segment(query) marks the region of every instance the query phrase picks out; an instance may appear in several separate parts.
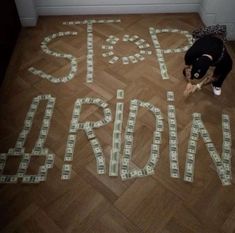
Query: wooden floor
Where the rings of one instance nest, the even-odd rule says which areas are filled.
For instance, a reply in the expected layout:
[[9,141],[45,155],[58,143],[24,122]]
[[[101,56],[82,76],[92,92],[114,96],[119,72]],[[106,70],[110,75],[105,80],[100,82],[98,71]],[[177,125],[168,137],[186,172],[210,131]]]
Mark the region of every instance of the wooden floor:
[[[193,183],[184,182],[183,178],[186,152],[192,120],[192,113],[199,112],[219,152],[222,146],[221,119],[222,112],[230,115],[233,144],[232,152],[235,153],[235,105],[234,101],[235,79],[234,70],[224,84],[221,97],[214,97],[209,86],[186,99],[182,94],[185,87],[185,82],[182,77],[183,60],[184,54],[166,54],[165,58],[170,76],[170,80],[162,80],[148,28],[174,28],[191,31],[203,25],[197,14],[159,14],[157,15],[82,16],[60,17],[40,17],[37,27],[22,29],[19,39],[0,93],[0,152],[4,153],[14,146],[33,98],[42,94],[50,94],[57,98],[46,145],[56,155],[54,168],[49,171],[47,180],[39,184],[5,184],[0,186],[0,232],[18,232],[79,233],[231,233],[235,233],[235,193],[234,178],[231,186],[222,186],[210,157],[201,139],[196,156],[195,179]],[[153,176],[122,181],[120,177],[111,177],[97,174],[94,154],[84,133],[78,134],[76,150],[74,157],[72,179],[68,181],[61,181],[61,170],[64,159],[64,154],[73,107],[76,99],[83,97],[95,97],[105,99],[115,115],[116,89],[125,89],[124,127],[126,124],[130,100],[135,98],[150,102],[161,109],[164,116],[165,127],[160,161]],[[125,65],[120,63],[109,64],[107,58],[102,57],[101,47],[110,34],[122,38],[123,34],[138,35],[146,40],[151,46],[153,53],[140,63]],[[66,52],[78,58],[78,72],[73,80],[63,84],[53,84],[28,72],[28,67],[33,66],[56,76],[68,74],[69,68],[68,61],[43,54],[40,48],[40,43],[44,37],[60,31],[77,31],[79,36],[64,38],[54,41],[51,45],[54,50]],[[179,145],[180,179],[170,178],[168,152],[167,103],[166,91],[174,91],[178,128]],[[154,120],[150,112],[144,112],[138,116],[135,134],[133,163],[142,168],[148,159],[154,126]],[[92,19],[121,19],[121,23],[94,25],[94,84],[86,84],[86,25],[63,26],[62,21]],[[108,165],[112,140],[112,123],[95,131],[102,145]],[[181,35],[159,35],[162,48],[173,48],[185,44],[185,40]],[[41,124],[41,116],[45,106],[40,106],[39,112],[36,116],[33,127],[26,145],[26,151],[31,152]],[[82,114],[82,120],[97,119],[102,117],[97,108],[87,106]],[[125,56],[127,52],[135,51],[135,47],[125,48],[117,45],[114,50],[121,56]],[[12,174],[16,171],[18,164],[9,159],[7,171]],[[35,172],[43,161],[32,159],[31,170]],[[232,163],[233,178],[235,175],[235,159]],[[235,51],[228,46],[231,55],[235,58]]]

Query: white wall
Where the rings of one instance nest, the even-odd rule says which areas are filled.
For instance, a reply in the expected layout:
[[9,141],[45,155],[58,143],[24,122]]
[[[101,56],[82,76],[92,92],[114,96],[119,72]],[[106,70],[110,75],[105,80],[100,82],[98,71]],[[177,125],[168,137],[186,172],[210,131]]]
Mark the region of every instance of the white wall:
[[162,13],[199,12],[200,15],[203,21],[207,26],[215,24],[226,24],[228,29],[228,38],[235,41],[235,0],[120,0],[116,1],[112,0],[15,0],[16,2],[21,21],[23,26],[35,26],[37,21],[37,15],[74,15],[103,14],[117,14],[140,13]]
[[21,23],[24,26],[34,26],[36,25],[38,16],[35,3],[34,0],[15,0],[16,5]]
[[200,2],[202,0],[138,0],[120,0],[116,1],[112,0],[35,0],[35,4],[39,15],[56,15],[91,14],[115,14],[138,13],[150,13],[185,12],[195,12],[199,10]]
[[235,40],[235,0],[203,0],[202,4],[201,4],[199,13],[203,21],[207,26],[215,24],[224,24],[227,26],[228,32],[228,39],[231,40]]

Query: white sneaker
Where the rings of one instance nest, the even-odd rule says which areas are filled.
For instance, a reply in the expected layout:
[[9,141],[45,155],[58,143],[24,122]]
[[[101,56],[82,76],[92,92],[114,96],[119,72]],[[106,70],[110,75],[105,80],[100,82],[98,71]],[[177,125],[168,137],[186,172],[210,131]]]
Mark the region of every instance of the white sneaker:
[[218,95],[217,96],[221,95],[221,88],[220,87],[216,87],[212,85],[212,87],[214,95]]

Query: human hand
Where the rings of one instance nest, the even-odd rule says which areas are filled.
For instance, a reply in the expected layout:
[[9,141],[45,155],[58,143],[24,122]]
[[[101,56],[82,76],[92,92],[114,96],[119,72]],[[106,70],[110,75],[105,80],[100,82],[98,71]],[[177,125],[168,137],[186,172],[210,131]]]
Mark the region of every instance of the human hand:
[[184,96],[188,96],[191,92],[193,88],[193,85],[190,83],[189,82],[186,86],[184,93]]
[[186,96],[186,97],[190,94],[195,92],[196,90],[200,89],[199,85],[194,85],[190,83],[189,82],[186,86],[186,88],[184,92],[184,96]]

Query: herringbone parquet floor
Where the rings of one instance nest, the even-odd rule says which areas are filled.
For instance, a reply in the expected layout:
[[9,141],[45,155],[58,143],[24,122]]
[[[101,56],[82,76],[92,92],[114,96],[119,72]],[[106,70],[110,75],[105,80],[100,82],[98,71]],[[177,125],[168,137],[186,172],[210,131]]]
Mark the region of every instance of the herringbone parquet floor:
[[[45,146],[56,155],[54,167],[49,170],[47,180],[39,184],[5,184],[0,186],[0,232],[14,232],[85,233],[235,233],[235,195],[234,178],[231,186],[222,187],[212,161],[202,140],[200,139],[196,157],[195,178],[193,183],[184,182],[183,178],[186,152],[192,121],[192,113],[199,111],[216,147],[220,152],[222,145],[221,122],[221,114],[226,113],[230,115],[233,144],[231,153],[235,152],[235,108],[234,99],[235,81],[234,70],[224,84],[222,96],[214,97],[209,86],[187,98],[182,95],[186,84],[182,77],[183,53],[164,55],[170,76],[170,80],[162,80],[149,33],[149,27],[162,28],[176,28],[190,31],[203,25],[197,14],[160,14],[154,15],[87,16],[53,17],[40,17],[37,27],[22,29],[19,39],[0,93],[0,152],[4,153],[14,146],[33,98],[42,94],[50,94],[56,98],[54,113]],[[105,99],[115,116],[116,89],[125,89],[124,127],[126,124],[130,100],[135,98],[150,102],[162,110],[165,126],[161,148],[161,156],[154,175],[143,178],[122,181],[120,177],[109,177],[108,174],[98,175],[96,171],[96,163],[89,143],[84,133],[78,133],[73,163],[72,180],[64,181],[60,180],[66,142],[73,108],[76,98],[95,97]],[[135,64],[123,65],[121,63],[109,64],[107,58],[102,57],[101,47],[109,35],[121,37],[125,34],[138,35],[151,45],[152,55],[148,55],[144,61]],[[66,60],[44,55],[40,48],[40,43],[45,36],[60,31],[78,31],[78,37],[68,37],[53,41],[49,47],[55,50],[69,53],[78,58],[78,71],[74,79],[66,83],[53,84],[28,72],[28,67],[33,66],[54,75],[67,75],[70,66]],[[170,178],[168,151],[167,105],[166,96],[167,90],[174,91],[178,128],[179,147],[180,179]],[[146,163],[149,155],[154,123],[152,114],[144,110],[138,115],[135,137],[133,163],[141,167]],[[104,18],[121,19],[122,23],[108,24],[97,24],[93,26],[94,34],[94,83],[86,84],[86,25],[62,25],[62,21],[88,19],[97,19]],[[102,145],[108,164],[112,142],[113,122],[95,131]],[[173,48],[184,45],[186,39],[179,35],[166,33],[158,35],[162,48]],[[31,151],[39,131],[45,106],[41,105],[26,143],[26,151]],[[82,120],[99,119],[103,117],[98,109],[91,106],[83,109]],[[120,45],[115,47],[115,52],[121,56],[136,50],[135,46]],[[5,173],[14,174],[18,165],[16,159],[9,159]],[[42,163],[40,159],[32,158],[30,165],[31,172],[35,172]],[[235,167],[235,160],[232,158],[232,171],[234,177]],[[234,59],[235,54],[228,44],[228,48]]]

